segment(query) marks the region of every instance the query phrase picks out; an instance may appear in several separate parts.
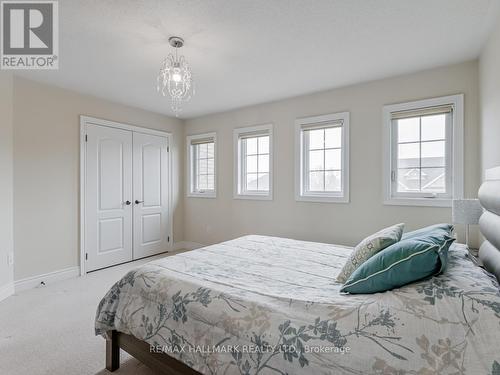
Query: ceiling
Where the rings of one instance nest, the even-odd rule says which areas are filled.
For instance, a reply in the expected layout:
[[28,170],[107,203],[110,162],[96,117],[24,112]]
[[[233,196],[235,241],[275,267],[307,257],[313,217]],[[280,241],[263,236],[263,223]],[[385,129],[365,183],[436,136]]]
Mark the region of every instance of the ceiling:
[[168,38],[175,34],[186,39],[182,51],[191,65],[196,83],[196,94],[178,117],[188,118],[250,105],[454,63],[477,58],[499,11],[500,0],[210,0],[64,0],[60,2],[60,69],[56,71],[27,71],[18,73],[29,78],[141,108],[173,116],[168,98],[162,97],[156,92],[156,77],[162,60],[169,51]]

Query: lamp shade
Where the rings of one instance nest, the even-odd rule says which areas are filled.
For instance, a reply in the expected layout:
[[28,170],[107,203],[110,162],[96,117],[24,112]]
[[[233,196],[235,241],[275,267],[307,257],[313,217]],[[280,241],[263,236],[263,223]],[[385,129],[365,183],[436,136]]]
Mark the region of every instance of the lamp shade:
[[465,199],[461,200],[453,200],[452,211],[452,219],[453,223],[460,224],[478,224],[479,220],[482,213],[482,208],[480,204],[478,199]]

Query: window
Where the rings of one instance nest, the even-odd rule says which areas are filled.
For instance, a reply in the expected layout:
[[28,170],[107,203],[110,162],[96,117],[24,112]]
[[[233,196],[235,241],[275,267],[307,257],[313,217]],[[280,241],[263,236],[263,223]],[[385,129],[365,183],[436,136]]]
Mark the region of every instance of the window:
[[385,167],[384,185],[385,197],[385,203],[390,204],[437,206],[450,206],[452,199],[460,198],[463,194],[463,96],[457,95],[448,97],[431,99],[388,106],[384,107]]
[[297,149],[296,160],[296,199],[307,201],[334,202],[349,202],[349,154],[348,150],[349,128],[349,112],[341,113],[300,119],[296,121],[296,145]]
[[234,132],[235,157],[235,198],[258,199],[272,199],[272,124],[252,127],[235,129]]
[[216,198],[216,137],[215,133],[209,133],[207,134],[193,135],[187,137],[187,142],[188,180],[188,196],[192,196],[212,198]]

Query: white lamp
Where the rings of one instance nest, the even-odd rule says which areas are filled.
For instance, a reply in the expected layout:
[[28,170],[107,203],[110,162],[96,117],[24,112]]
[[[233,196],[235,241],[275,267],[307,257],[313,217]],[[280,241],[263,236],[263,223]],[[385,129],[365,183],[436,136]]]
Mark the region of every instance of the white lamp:
[[453,200],[452,211],[452,219],[453,223],[462,224],[466,224],[466,245],[469,246],[469,225],[474,225],[479,223],[479,219],[483,211],[478,199],[463,199],[461,200]]

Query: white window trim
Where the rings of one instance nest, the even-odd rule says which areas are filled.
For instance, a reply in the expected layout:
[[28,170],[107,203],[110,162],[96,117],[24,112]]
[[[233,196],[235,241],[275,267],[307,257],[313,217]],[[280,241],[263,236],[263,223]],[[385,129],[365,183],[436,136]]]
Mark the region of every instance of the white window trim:
[[[273,124],[264,124],[266,125],[261,125],[239,128],[234,129],[233,134],[234,160],[233,189],[234,199],[265,200],[273,200],[273,182],[274,178],[273,169],[274,160],[273,153],[273,145],[274,141],[273,132]],[[240,136],[251,133],[266,135],[269,135],[269,191],[260,193],[258,192],[242,192],[241,186],[242,172],[241,167],[242,165],[240,145]]]
[[[186,184],[187,190],[186,197],[211,198],[217,198],[217,159],[218,155],[217,148],[217,134],[214,132],[200,134],[190,135],[186,137],[186,159],[187,163],[186,174]],[[208,138],[213,138],[214,142],[214,191],[205,192],[201,192],[193,191],[193,187],[194,181],[192,177],[193,175],[193,165],[191,145],[192,141],[195,141],[201,139],[205,139]]]
[[[417,206],[440,207],[451,207],[453,199],[462,199],[464,195],[464,94],[453,95],[390,105],[383,106],[383,187],[383,203],[387,205]],[[452,120],[452,198],[422,198],[418,197],[414,198],[403,197],[399,198],[392,195],[392,188],[391,179],[393,154],[392,145],[392,113],[400,111],[413,110],[440,106],[453,105]]]
[[[336,203],[349,203],[349,138],[349,132],[350,112],[337,113],[296,119],[295,124],[295,201]],[[343,120],[342,143],[342,193],[305,193],[303,179],[304,165],[304,161],[302,139],[302,131],[303,127],[308,126],[321,125],[321,123],[333,122]]]

